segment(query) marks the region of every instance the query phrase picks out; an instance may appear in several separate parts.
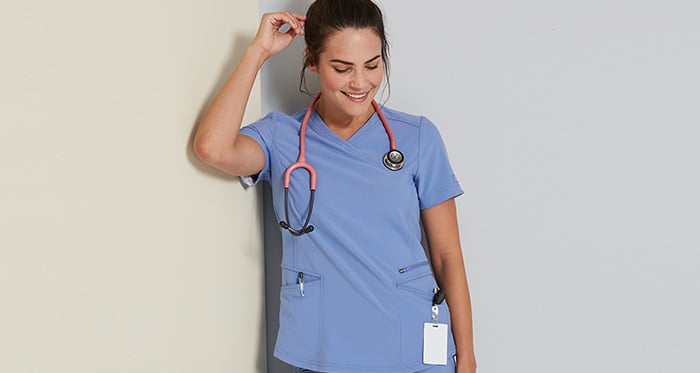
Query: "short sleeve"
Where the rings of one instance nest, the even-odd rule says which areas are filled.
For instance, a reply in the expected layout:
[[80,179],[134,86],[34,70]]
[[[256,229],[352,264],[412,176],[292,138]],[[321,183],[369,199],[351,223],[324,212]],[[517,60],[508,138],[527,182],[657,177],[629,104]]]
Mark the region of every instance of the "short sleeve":
[[421,120],[419,139],[419,162],[417,172],[415,178],[419,201],[420,210],[423,210],[437,205],[447,200],[463,194],[462,190],[450,164],[444,143],[436,126],[429,120],[423,117]]
[[254,175],[241,176],[241,181],[246,185],[251,186],[256,184],[261,181],[270,179],[270,150],[274,141],[275,131],[278,126],[275,125],[274,113],[270,113],[260,120],[244,127],[240,129],[240,134],[250,137],[258,143],[263,151],[265,159],[265,162],[263,168],[258,174]]

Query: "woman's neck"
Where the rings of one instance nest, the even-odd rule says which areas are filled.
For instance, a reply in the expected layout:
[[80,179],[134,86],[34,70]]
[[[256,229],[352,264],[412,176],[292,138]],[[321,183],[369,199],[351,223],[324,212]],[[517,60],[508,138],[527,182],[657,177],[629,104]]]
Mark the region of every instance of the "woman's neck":
[[315,108],[317,113],[329,129],[337,135],[345,140],[350,139],[371,117],[374,113],[374,108],[370,105],[368,111],[359,116],[354,116],[346,115],[337,110],[329,110],[321,98],[317,103]]

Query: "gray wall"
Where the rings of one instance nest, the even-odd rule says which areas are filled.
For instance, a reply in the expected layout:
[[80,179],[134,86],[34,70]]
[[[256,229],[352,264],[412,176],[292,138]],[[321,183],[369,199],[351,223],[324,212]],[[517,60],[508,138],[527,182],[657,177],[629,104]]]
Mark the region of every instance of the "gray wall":
[[[439,126],[465,193],[458,201],[462,240],[472,293],[479,372],[485,373],[520,372],[697,372],[700,366],[697,347],[700,282],[697,266],[700,244],[700,149],[700,113],[696,106],[700,95],[700,27],[696,21],[700,7],[696,2],[673,0],[664,2],[607,0],[466,2],[456,0],[426,1],[384,0],[392,48],[391,107],[430,117]],[[305,97],[296,94],[302,44],[267,65],[263,77],[263,111],[274,109],[293,111],[304,105]],[[304,9],[298,1],[262,0],[261,10]],[[279,270],[268,262],[268,276]],[[285,371],[270,364],[271,372]]]

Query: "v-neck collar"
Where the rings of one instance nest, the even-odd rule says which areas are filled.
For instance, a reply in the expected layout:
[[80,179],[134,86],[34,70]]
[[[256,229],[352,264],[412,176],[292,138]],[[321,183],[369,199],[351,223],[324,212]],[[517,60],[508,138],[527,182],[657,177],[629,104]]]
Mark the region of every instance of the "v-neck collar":
[[338,135],[329,128],[318,114],[315,108],[309,120],[309,126],[319,133],[332,140],[337,143],[354,145],[358,142],[373,128],[379,124],[380,120],[376,112],[375,111],[366,122],[347,140],[344,139]]

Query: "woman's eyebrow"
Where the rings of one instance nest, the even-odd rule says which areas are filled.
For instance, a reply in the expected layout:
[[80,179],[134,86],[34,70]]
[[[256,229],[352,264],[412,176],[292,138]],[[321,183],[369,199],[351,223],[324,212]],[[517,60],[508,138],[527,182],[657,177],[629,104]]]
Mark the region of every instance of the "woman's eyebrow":
[[[332,59],[334,60],[330,60],[330,62],[339,63],[347,65],[355,65],[351,62],[350,62],[338,59]],[[371,63],[381,57],[381,55],[378,55],[366,61],[365,64]]]

